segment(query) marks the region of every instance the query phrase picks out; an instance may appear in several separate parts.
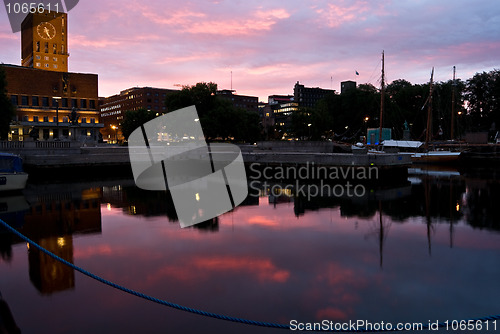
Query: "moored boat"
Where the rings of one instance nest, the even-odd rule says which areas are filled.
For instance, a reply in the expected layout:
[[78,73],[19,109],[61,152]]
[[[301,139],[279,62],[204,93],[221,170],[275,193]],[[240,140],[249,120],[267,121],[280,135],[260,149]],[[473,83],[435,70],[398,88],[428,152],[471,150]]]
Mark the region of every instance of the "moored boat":
[[11,191],[20,190],[24,189],[28,178],[28,174],[23,171],[22,159],[18,156],[13,154],[7,153],[0,153],[0,191]]

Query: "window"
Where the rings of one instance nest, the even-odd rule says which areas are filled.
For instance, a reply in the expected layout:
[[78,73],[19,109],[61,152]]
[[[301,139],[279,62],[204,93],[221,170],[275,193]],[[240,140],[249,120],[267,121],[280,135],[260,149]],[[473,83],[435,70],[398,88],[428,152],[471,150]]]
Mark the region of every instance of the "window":
[[53,122],[56,123],[57,123],[57,117],[55,116],[53,116]]
[[57,45],[55,42],[53,45],[53,54],[57,54]]
[[53,64],[53,68],[58,68],[58,65],[57,64]]
[[39,56],[38,54],[35,58],[37,59],[35,60],[40,60],[41,58],[40,54]]
[[95,122],[95,118],[91,118],[90,121],[90,123],[94,124]]
[[49,98],[47,97],[42,97],[42,106],[47,107],[49,106]]
[[67,123],[68,121],[68,117],[63,117],[63,123]]
[[61,101],[62,102],[61,105],[62,107],[67,108],[68,106],[68,99],[66,98],[62,98]]
[[69,137],[69,130],[67,129],[63,129],[62,131],[62,135],[66,137]]
[[49,129],[43,129],[43,138],[45,139],[49,139]]
[[89,103],[89,108],[91,109],[95,109],[95,100],[90,100]]
[[16,95],[11,95],[11,101],[13,105],[17,105],[18,103],[18,96]]
[[48,42],[45,42],[44,47],[45,51],[44,49],[45,53],[48,53]]
[[43,116],[43,122],[48,122],[49,120],[48,116]]
[[87,123],[86,118],[87,117],[82,117],[81,119],[81,123]]
[[39,121],[39,117],[37,116],[33,116],[33,122],[38,122]]
[[61,45],[61,54],[65,54],[64,45]]
[[41,65],[41,63],[40,62],[36,62],[35,66],[38,67],[42,66]]
[[26,106],[30,105],[28,103],[28,96],[22,96],[21,101],[21,105]]
[[39,101],[38,96],[32,96],[32,106],[37,106],[39,105]]
[[56,62],[57,62],[58,58],[57,57],[53,57],[53,61]]
[[49,68],[49,64],[47,63],[43,65],[47,68]]
[[87,103],[85,102],[88,102],[84,99],[81,99],[80,102],[80,108],[85,108],[87,107]]
[[72,99],[71,103],[72,101],[71,107],[73,108],[77,108],[77,99]]
[[28,122],[29,120],[28,116],[26,115],[24,116],[23,117],[23,121]]
[[40,52],[40,43],[38,40],[36,43],[36,52]]
[[51,60],[50,59],[48,56],[44,56],[44,60],[47,61]]

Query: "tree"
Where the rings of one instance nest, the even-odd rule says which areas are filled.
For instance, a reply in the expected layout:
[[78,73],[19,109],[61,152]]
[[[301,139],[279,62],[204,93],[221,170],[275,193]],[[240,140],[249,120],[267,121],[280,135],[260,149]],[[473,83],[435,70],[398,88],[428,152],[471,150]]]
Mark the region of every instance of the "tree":
[[193,86],[185,86],[179,91],[168,94],[165,101],[167,110],[172,111],[193,105],[195,105],[200,119],[204,134],[207,140],[229,140],[249,142],[257,141],[261,137],[260,120],[258,114],[234,107],[231,102],[217,97],[217,84],[210,82],[209,83],[201,82]]
[[10,128],[10,124],[12,120],[15,115],[15,108],[9,99],[7,95],[7,84],[6,77],[4,69],[0,66],[0,140],[7,140]]
[[474,130],[488,130],[494,122],[498,127],[500,120],[500,70],[493,70],[489,72],[476,73],[471,79],[467,80],[465,96],[468,102],[468,113],[474,126]]
[[124,137],[128,139],[128,138],[133,131],[140,126],[156,117],[156,115],[153,111],[142,108],[137,110],[129,110],[125,111],[124,118],[123,122],[121,124],[122,132]]

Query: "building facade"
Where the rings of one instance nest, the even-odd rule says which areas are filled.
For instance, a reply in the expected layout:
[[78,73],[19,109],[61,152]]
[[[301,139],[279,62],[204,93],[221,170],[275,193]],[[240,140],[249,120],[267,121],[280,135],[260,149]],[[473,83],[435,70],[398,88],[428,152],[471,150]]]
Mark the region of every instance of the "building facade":
[[304,108],[314,108],[317,102],[323,98],[328,94],[335,93],[335,90],[324,89],[317,87],[306,87],[302,85],[297,81],[294,87],[294,102],[298,103],[298,106]]
[[50,71],[13,65],[2,65],[6,74],[7,88],[7,95],[17,110],[16,115],[10,127],[9,140],[17,141],[34,140],[77,140],[82,142],[99,140],[99,129],[103,126],[99,121],[99,113],[97,109],[98,97],[98,78],[96,74],[88,74]]
[[356,89],[357,83],[354,81],[345,81],[341,82],[341,94],[343,94],[350,90]]
[[259,106],[258,97],[254,96],[241,95],[235,94],[235,90],[217,90],[217,96],[223,99],[231,102],[234,107],[243,109],[247,111],[252,112],[259,113]]
[[158,115],[165,113],[166,111],[165,101],[168,94],[177,90],[149,87],[134,87],[122,91],[118,94],[104,98],[100,98],[99,108],[100,116],[103,126],[101,131],[104,141],[110,143],[122,142],[124,139],[121,129],[121,123],[124,117],[125,111],[130,110],[146,109],[154,112]]
[[8,97],[16,108],[16,114],[10,126],[9,140],[15,141],[38,140],[51,140],[89,142],[97,142],[100,138],[99,130],[103,125],[99,122],[98,101],[98,78],[97,74],[74,73],[68,72],[67,29],[67,14],[47,11],[41,13],[29,13],[21,25],[22,66],[12,65],[1,65],[6,75]]

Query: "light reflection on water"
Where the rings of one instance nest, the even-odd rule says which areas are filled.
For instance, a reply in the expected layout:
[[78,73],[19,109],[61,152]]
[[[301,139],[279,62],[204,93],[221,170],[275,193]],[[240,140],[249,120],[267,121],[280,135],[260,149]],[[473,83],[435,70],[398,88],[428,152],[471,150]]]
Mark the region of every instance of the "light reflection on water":
[[[286,323],[293,319],[305,322],[358,320],[402,322],[471,318],[498,313],[500,266],[500,223],[496,206],[500,193],[499,184],[479,178],[451,177],[418,175],[412,178],[412,183],[389,189],[375,189],[362,198],[318,198],[314,199],[264,196],[248,198],[243,205],[215,220],[186,229],[180,228],[166,194],[140,191],[129,181],[90,184],[31,185],[21,197],[0,199],[4,213],[0,218],[16,226],[23,233],[58,255],[104,278],[150,295],[183,305],[218,313],[264,321]],[[277,331],[209,319],[160,306],[120,292],[79,274],[33,249],[8,234],[1,233],[0,289],[23,333],[154,333],[158,332],[191,333],[203,331],[256,333]]]

